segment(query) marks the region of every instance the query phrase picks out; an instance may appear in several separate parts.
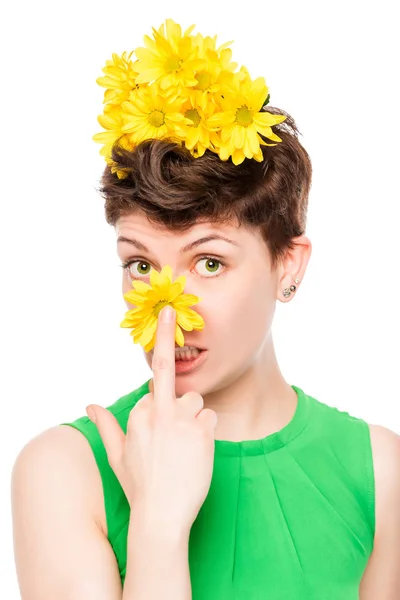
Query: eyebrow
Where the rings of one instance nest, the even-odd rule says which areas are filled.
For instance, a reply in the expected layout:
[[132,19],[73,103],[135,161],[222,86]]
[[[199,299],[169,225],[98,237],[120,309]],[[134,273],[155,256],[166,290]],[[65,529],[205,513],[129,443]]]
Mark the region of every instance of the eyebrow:
[[[223,240],[234,245],[239,247],[238,243],[223,236],[218,234],[215,234],[203,237],[188,244],[181,248],[179,252],[184,253],[200,245],[212,240]],[[117,239],[117,243],[122,242],[128,243],[137,247],[137,248],[146,252],[151,252],[144,244],[139,241],[135,239],[130,239],[120,235]]]

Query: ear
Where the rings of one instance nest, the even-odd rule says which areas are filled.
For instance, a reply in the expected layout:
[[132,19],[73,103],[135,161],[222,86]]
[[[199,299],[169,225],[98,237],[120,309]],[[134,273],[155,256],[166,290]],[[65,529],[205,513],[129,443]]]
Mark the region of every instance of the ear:
[[[288,249],[285,256],[281,262],[278,280],[277,298],[282,302],[285,302],[289,300],[282,298],[282,290],[287,287],[293,284],[295,278],[299,278],[301,284],[312,252],[312,246],[311,242],[307,236],[302,235],[293,239],[295,246],[294,250]],[[292,295],[290,299],[294,296]]]

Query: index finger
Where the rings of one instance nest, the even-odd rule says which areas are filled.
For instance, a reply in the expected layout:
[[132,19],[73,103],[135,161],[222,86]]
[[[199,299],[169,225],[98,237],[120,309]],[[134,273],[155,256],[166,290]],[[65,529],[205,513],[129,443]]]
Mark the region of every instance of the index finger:
[[[171,399],[175,399],[175,344],[176,312],[171,306],[167,306],[160,311],[157,325],[156,336],[156,340],[152,362],[154,395],[154,400],[160,407],[169,403]],[[171,321],[165,321],[166,308],[172,310]]]

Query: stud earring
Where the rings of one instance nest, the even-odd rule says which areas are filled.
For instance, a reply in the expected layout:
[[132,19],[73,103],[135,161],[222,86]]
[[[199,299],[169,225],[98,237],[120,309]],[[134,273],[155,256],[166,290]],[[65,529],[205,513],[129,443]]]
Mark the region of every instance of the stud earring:
[[[288,297],[290,296],[292,292],[296,291],[297,287],[297,286],[292,284],[289,288],[285,288],[283,291],[283,295],[284,297]],[[297,285],[300,281],[300,279],[299,278],[295,278],[294,280]]]

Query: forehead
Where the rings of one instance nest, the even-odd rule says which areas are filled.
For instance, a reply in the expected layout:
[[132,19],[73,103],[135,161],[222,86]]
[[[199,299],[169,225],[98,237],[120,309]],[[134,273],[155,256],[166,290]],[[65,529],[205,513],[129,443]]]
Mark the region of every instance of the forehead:
[[237,239],[244,234],[244,229],[235,221],[227,223],[221,223],[203,220],[195,223],[183,231],[172,231],[160,224],[155,224],[149,221],[145,214],[140,213],[121,216],[118,220],[115,226],[115,231],[117,236],[124,236],[135,233],[149,236],[155,238],[161,236],[166,237],[183,239],[198,233],[201,234],[208,232],[220,233]]

